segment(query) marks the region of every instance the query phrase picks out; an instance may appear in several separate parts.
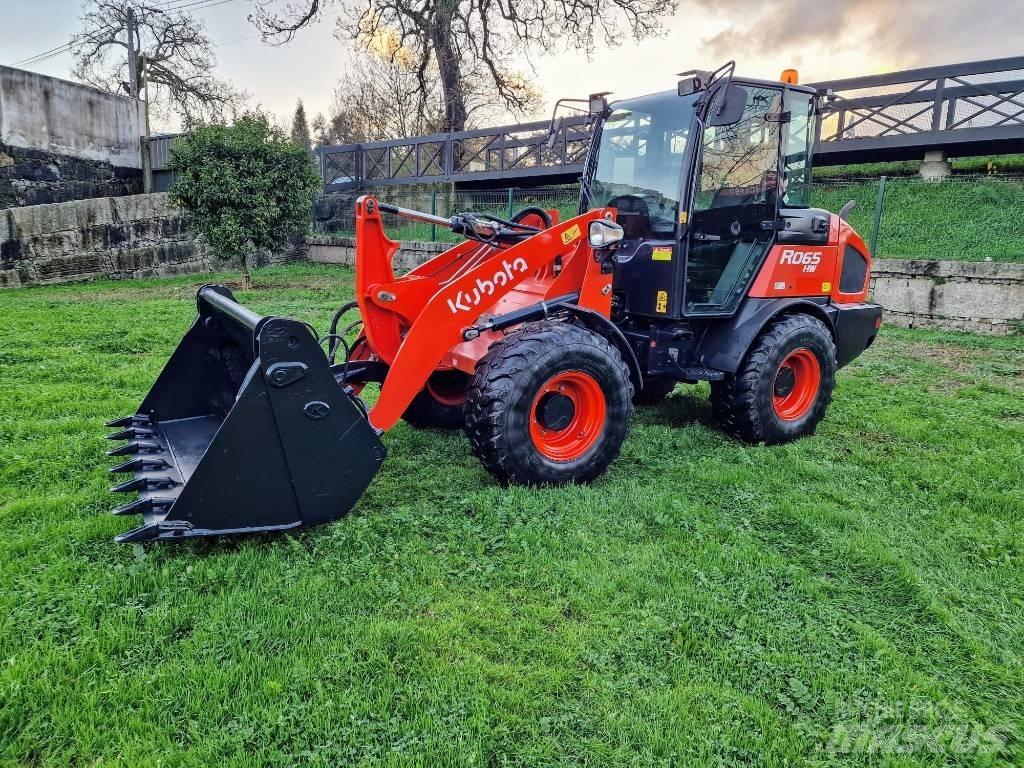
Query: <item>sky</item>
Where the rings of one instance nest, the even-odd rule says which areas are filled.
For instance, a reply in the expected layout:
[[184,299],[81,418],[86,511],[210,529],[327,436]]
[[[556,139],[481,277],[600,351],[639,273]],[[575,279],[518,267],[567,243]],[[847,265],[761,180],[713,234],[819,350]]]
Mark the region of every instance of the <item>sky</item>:
[[[925,66],[1024,54],[1024,0],[705,0],[679,0],[678,12],[666,20],[663,36],[636,42],[627,34],[617,47],[601,47],[588,58],[582,51],[561,49],[518,62],[518,67],[543,91],[545,101],[540,118],[560,96],[580,97],[595,91],[612,91],[616,99],[675,87],[679,71],[696,68],[713,69],[726,60],[735,59],[740,74],[775,79],[784,68],[797,67],[804,83]],[[262,44],[248,20],[252,0],[228,0],[194,11],[206,22],[211,38],[217,43],[218,75],[251,94],[251,100],[287,123],[300,97],[310,117],[329,108],[334,87],[344,75],[348,46],[333,37],[337,6],[328,9],[320,23],[301,32],[291,44],[280,48]],[[0,0],[0,64],[9,64],[61,45],[78,29],[81,0]],[[66,54],[26,69],[70,79],[71,59]]]

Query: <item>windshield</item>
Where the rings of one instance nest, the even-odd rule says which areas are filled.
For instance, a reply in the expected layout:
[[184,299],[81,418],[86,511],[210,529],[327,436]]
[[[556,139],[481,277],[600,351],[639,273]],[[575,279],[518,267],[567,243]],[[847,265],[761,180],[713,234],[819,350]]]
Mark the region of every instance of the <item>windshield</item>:
[[619,102],[604,123],[601,133],[596,169],[590,184],[588,199],[589,208],[610,206],[618,209],[618,219],[626,231],[627,238],[672,237],[678,216],[681,169],[698,94],[680,97],[674,91]]

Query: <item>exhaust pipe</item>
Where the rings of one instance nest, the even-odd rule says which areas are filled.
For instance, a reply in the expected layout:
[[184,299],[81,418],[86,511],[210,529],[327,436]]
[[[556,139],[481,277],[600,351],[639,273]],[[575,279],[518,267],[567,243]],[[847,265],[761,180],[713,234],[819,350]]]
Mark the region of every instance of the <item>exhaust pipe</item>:
[[125,459],[110,471],[135,477],[112,487],[115,493],[138,493],[137,499],[114,510],[117,515],[142,514],[143,524],[116,537],[116,541],[178,540],[191,537],[287,530],[333,521],[350,511],[375,476],[387,452],[358,403],[339,385],[317,340],[308,325],[288,318],[259,316],[236,302],[229,289],[214,285],[201,287],[197,295],[198,315],[135,414],[106,423],[117,430],[110,439],[130,441],[107,453]]

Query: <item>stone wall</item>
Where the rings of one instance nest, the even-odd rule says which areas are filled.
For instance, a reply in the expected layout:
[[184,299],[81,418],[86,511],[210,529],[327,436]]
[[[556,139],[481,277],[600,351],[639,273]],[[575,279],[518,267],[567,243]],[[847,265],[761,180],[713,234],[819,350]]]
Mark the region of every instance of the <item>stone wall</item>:
[[[169,202],[166,194],[156,194],[101,198],[0,210],[0,287],[8,287],[107,278],[116,279],[173,275],[238,267],[211,258],[204,248],[188,234],[184,213]],[[256,266],[304,258],[304,249],[297,245],[283,254],[261,254],[255,259]]]
[[0,143],[0,209],[19,206],[28,206],[90,198],[139,194],[142,190],[142,175],[139,169],[115,166],[105,161],[78,158],[41,150],[16,147]]
[[135,194],[142,189],[141,175],[140,136],[142,132],[141,102],[91,87],[9,67],[0,66],[0,208],[48,203],[102,196]]
[[972,331],[998,335],[1024,331],[1024,264],[993,262],[975,262],[888,259],[874,261],[872,268],[872,299],[885,306],[887,322],[906,327]]
[[[893,259],[874,261],[872,271],[872,299],[885,307],[885,322],[904,327],[932,328],[1002,334],[1024,331],[1024,264],[996,262],[967,262]],[[309,260],[318,263],[353,265],[355,256],[354,239],[346,237],[312,236],[307,238]],[[398,271],[411,269],[446,249],[450,244],[436,243],[404,242],[393,263]]]

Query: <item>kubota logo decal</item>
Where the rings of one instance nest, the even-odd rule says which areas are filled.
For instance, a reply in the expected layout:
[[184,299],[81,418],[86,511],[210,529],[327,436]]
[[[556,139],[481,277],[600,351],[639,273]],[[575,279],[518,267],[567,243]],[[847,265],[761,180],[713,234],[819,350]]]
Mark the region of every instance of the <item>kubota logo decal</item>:
[[447,299],[448,305],[452,313],[466,312],[478,306],[484,298],[493,294],[496,288],[500,288],[509,284],[517,273],[527,272],[528,264],[524,258],[518,257],[511,263],[504,259],[502,261],[502,267],[488,280],[477,278],[475,287],[469,292],[460,290],[455,297]]
[[799,265],[803,266],[803,272],[815,272],[823,254],[821,251],[797,251],[793,249],[785,249],[782,253],[779,260],[779,264]]

